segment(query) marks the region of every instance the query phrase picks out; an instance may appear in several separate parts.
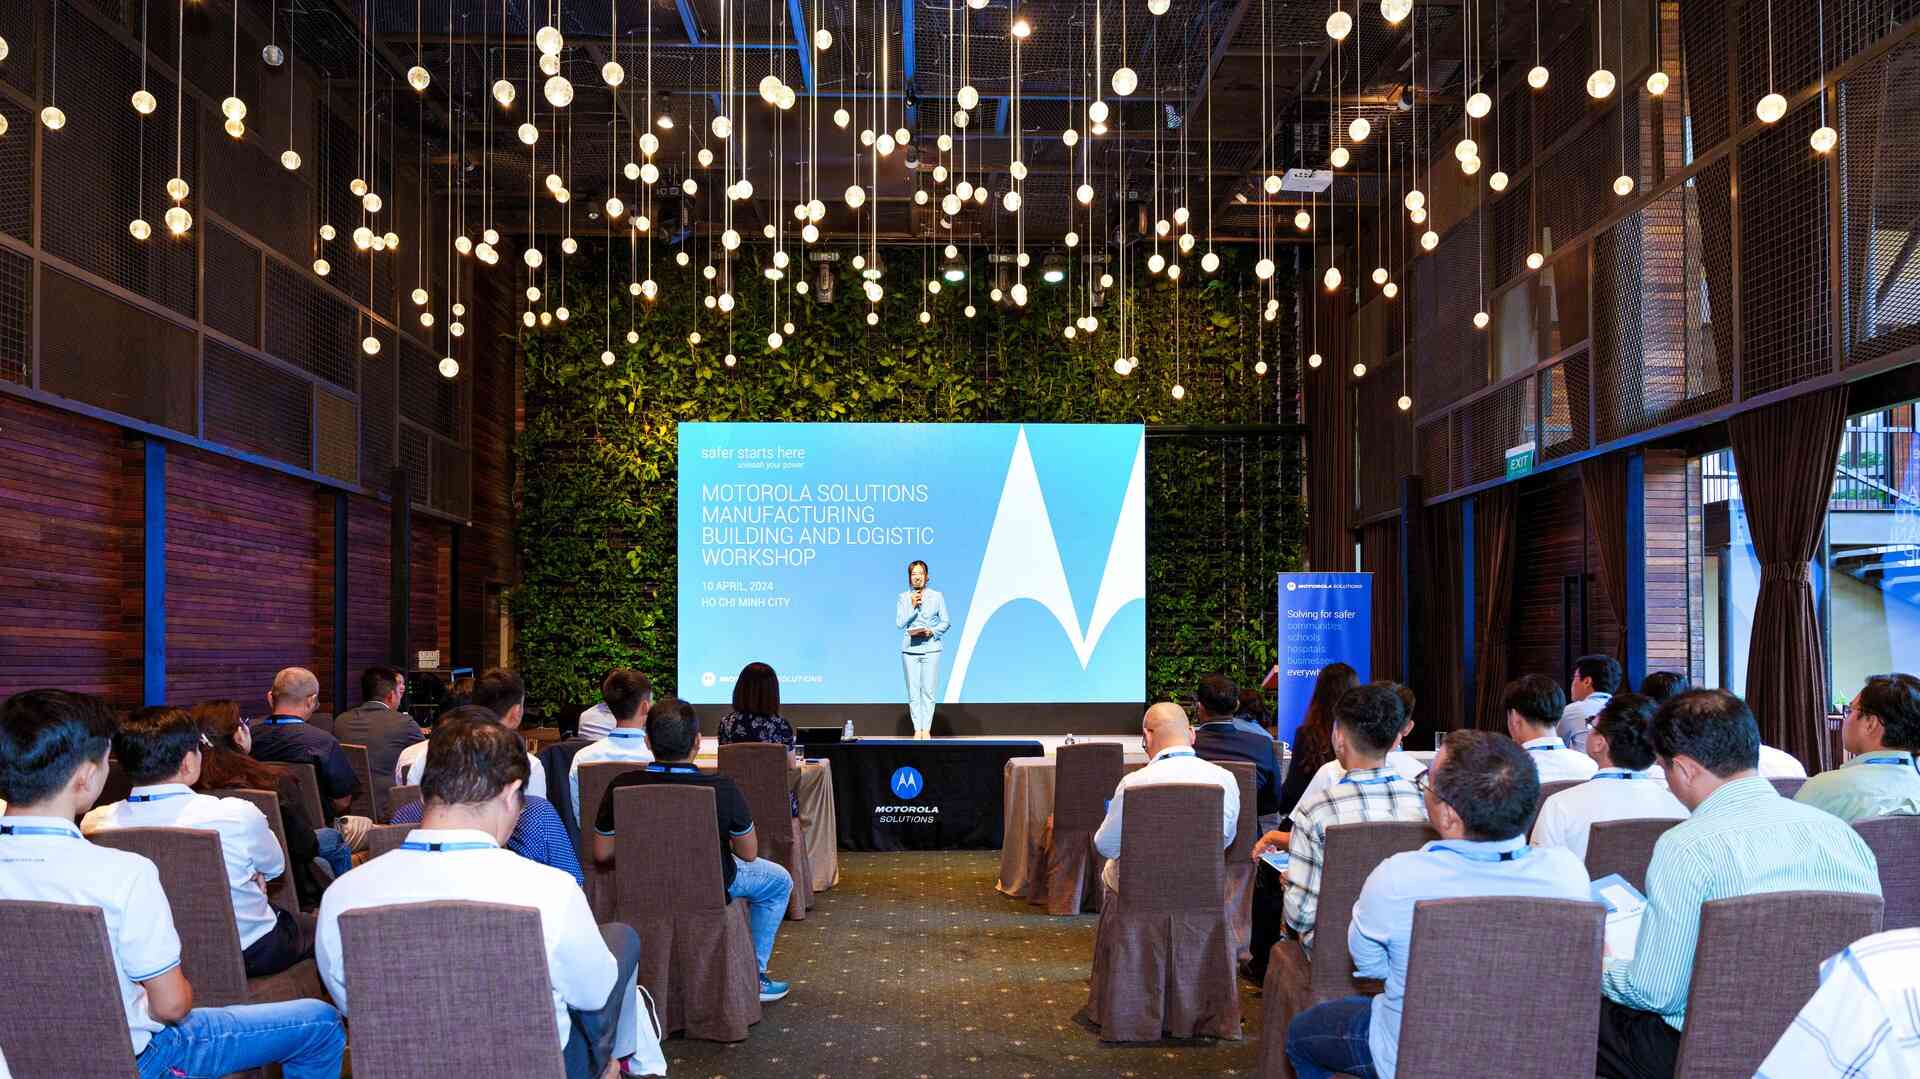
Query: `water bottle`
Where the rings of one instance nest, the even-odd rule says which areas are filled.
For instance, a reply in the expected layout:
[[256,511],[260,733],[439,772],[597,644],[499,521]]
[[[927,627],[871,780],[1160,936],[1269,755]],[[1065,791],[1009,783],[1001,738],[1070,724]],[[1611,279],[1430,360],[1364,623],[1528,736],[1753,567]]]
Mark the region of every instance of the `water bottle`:
[[854,738],[854,725],[852,719],[848,718],[844,723],[843,727],[842,736],[842,741],[852,741]]

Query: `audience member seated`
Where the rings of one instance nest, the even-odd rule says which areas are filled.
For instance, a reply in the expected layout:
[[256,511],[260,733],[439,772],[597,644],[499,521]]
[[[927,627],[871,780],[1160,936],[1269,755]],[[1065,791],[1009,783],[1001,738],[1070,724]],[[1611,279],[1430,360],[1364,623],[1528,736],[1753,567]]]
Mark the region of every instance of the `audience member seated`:
[[[525,684],[517,673],[503,669],[492,669],[482,674],[476,681],[470,706],[487,709],[503,727],[517,732],[524,717],[526,695]],[[394,785],[420,785],[422,768],[427,754],[426,742],[419,742],[407,747],[398,757],[394,769]],[[530,773],[524,794],[546,799],[547,787],[544,766],[537,757],[528,753]]]
[[1691,690],[1662,704],[1651,723],[1652,744],[1674,795],[1693,813],[1659,839],[1646,873],[1647,899],[1632,959],[1607,961],[1599,1039],[1598,1074],[1625,1079],[1673,1075],[1684,1019],[1703,903],[1758,893],[1804,890],[1881,894],[1875,857],[1852,828],[1828,813],[1782,798],[1758,770],[1759,734],[1753,715],[1739,698],[1722,690]]
[[1594,736],[1586,740],[1586,755],[1593,757],[1598,770],[1592,779],[1554,795],[1540,805],[1540,814],[1534,823],[1534,847],[1563,847],[1585,863],[1589,830],[1604,820],[1686,820],[1686,807],[1667,790],[1667,777],[1653,761],[1653,701],[1637,693],[1612,694],[1588,727]]
[[540,914],[553,998],[551,1006],[571,1079],[600,1076],[610,1060],[630,1057],[636,1045],[635,976],[639,953],[638,936],[626,925],[596,925],[582,889],[568,875],[500,849],[522,816],[522,791],[528,775],[524,742],[495,719],[462,709],[439,718],[429,740],[422,785],[424,818],[399,849],[369,861],[337,880],[320,907],[316,953],[323,980],[342,1013],[352,1014],[339,923],[343,913],[365,908],[440,900],[467,900],[536,908]]
[[1584,753],[1567,747],[1566,742],[1554,732],[1567,706],[1564,693],[1552,679],[1542,675],[1526,675],[1506,684],[1504,695],[1508,734],[1533,757],[1541,782],[1590,779],[1597,770],[1595,763]]
[[251,755],[257,760],[273,763],[312,765],[321,789],[324,810],[337,815],[346,813],[359,787],[358,779],[337,738],[306,722],[318,705],[319,682],[306,668],[288,667],[277,673],[267,698],[273,714],[256,724],[252,734]]
[[[190,712],[204,740],[200,775],[194,786],[200,792],[243,789],[273,791],[278,797],[282,829],[286,838],[290,867],[300,898],[309,907],[316,905],[323,887],[311,864],[315,858],[323,859],[335,877],[351,869],[351,845],[339,829],[317,826],[309,818],[291,774],[253,760],[247,751],[251,744],[251,730],[241,719],[237,700],[217,699],[195,705]],[[343,818],[354,822],[364,818]]]
[[[1412,689],[1391,681],[1382,680],[1369,684],[1387,689],[1395,693],[1403,708],[1404,721],[1390,748],[1383,757],[1384,765],[1411,782],[1427,769],[1427,763],[1401,748],[1404,739],[1413,729],[1413,711],[1416,699]],[[1337,756],[1320,766],[1306,787],[1302,797],[1303,802],[1330,787],[1345,774],[1345,767]]]
[[1911,675],[1898,673],[1871,677],[1850,703],[1842,730],[1843,745],[1852,758],[1839,767],[1812,777],[1800,788],[1795,800],[1826,810],[1847,822],[1886,815],[1920,815],[1920,768],[1914,755],[1920,748],[1920,680]]
[[425,740],[425,734],[410,715],[397,710],[407,689],[404,674],[392,667],[374,666],[362,671],[360,687],[363,703],[335,717],[334,734],[340,742],[365,746],[368,759],[369,775],[380,805],[385,806],[399,757],[404,750]]
[[[1759,751],[1759,773],[1763,778],[1805,779],[1808,775],[1805,765],[1797,758],[1762,741]],[[1688,678],[1681,673],[1669,671],[1650,672],[1643,680],[1641,693],[1661,705],[1670,699],[1692,688]]]
[[601,735],[599,740],[582,747],[573,757],[568,776],[569,791],[577,822],[593,815],[579,806],[579,776],[581,767],[587,764],[627,761],[650,764],[656,759],[648,743],[646,728],[647,713],[653,702],[653,693],[647,678],[637,670],[617,669],[606,675],[601,690],[605,704],[610,710],[615,726]]
[[1334,759],[1331,740],[1334,710],[1341,697],[1359,683],[1356,670],[1345,663],[1335,662],[1320,669],[1306,713],[1294,734],[1287,773],[1278,798],[1278,812],[1288,815],[1305,793],[1308,783],[1325,763]]
[[[1420,785],[1429,819],[1441,838],[1383,861],[1368,878],[1353,909],[1347,942],[1357,974],[1386,981],[1380,997],[1353,996],[1317,1006],[1295,1017],[1287,1033],[1286,1053],[1299,1079],[1319,1079],[1339,1073],[1386,1079],[1394,1077],[1416,903],[1430,899],[1503,896],[1588,900],[1591,887],[1583,865],[1566,850],[1527,847],[1523,830],[1535,811],[1540,789],[1536,757],[1503,735],[1479,731],[1450,732]],[[1488,926],[1489,946],[1497,946],[1499,926]]]
[[1657,706],[1649,698],[1631,693],[1612,695],[1591,723],[1585,750],[1599,768],[1591,780],[1548,797],[1541,807],[1530,839],[1534,846],[1566,848],[1584,863],[1592,824],[1600,822],[1635,819],[1686,819],[1689,811],[1668,790],[1655,761],[1649,728]]
[[1261,734],[1271,739],[1277,738],[1275,731],[1275,718],[1260,689],[1248,687],[1240,689],[1238,706],[1233,722],[1237,727],[1250,733]]
[[1557,728],[1558,735],[1572,748],[1584,751],[1591,724],[1621,684],[1622,672],[1619,664],[1612,656],[1588,655],[1576,660],[1569,690],[1570,701],[1562,711]]
[[1289,852],[1284,903],[1284,921],[1311,953],[1328,826],[1371,821],[1425,821],[1427,811],[1419,788],[1385,762],[1387,751],[1401,736],[1406,724],[1400,698],[1386,684],[1373,683],[1350,690],[1336,708],[1333,738],[1337,758],[1344,771],[1341,777],[1323,791],[1304,797],[1293,813],[1291,834],[1270,830],[1255,844],[1254,857],[1285,845]]
[[[534,795],[525,795],[521,800],[519,815],[505,841],[505,849],[533,861],[565,872],[584,888],[585,877],[574,846],[557,809],[547,799]],[[440,714],[440,724],[449,719],[498,723],[498,718],[489,710],[469,704]],[[419,824],[426,815],[425,801],[415,801],[394,810],[391,824]]]
[[85,815],[80,828],[87,835],[120,828],[165,827],[211,830],[219,835],[246,974],[255,978],[279,973],[312,955],[312,942],[289,912],[271,906],[263,883],[287,872],[286,857],[265,816],[251,802],[196,793],[192,788],[201,776],[203,743],[199,726],[186,710],[166,705],[137,709],[119,727],[112,739],[115,758],[125,770],[133,788],[126,800],[97,807]]
[[1194,732],[1193,750],[1201,759],[1214,762],[1239,761],[1254,765],[1256,773],[1256,807],[1242,807],[1255,812],[1260,832],[1277,828],[1281,816],[1279,812],[1280,764],[1275,742],[1263,732],[1256,733],[1243,728],[1234,718],[1240,702],[1238,689],[1230,679],[1220,674],[1209,674],[1202,679],[1196,692],[1200,723]]
[[618,724],[617,717],[612,707],[612,702],[605,698],[605,686],[615,676],[623,669],[616,668],[603,679],[603,700],[584,710],[579,717],[576,736],[593,741],[604,739]]
[[1231,846],[1236,834],[1240,809],[1238,780],[1230,770],[1199,758],[1192,747],[1192,734],[1186,713],[1177,703],[1163,702],[1152,705],[1143,716],[1142,733],[1150,763],[1120,779],[1108,804],[1106,814],[1094,837],[1094,847],[1107,861],[1101,875],[1104,888],[1117,894],[1119,890],[1118,860],[1122,849],[1124,796],[1133,787],[1161,784],[1213,784],[1223,791],[1223,824],[1221,849]]
[[786,869],[770,859],[758,857],[758,838],[745,797],[728,776],[700,771],[692,762],[700,740],[699,722],[690,703],[674,698],[656,701],[648,713],[647,724],[658,760],[642,769],[614,777],[597,811],[593,855],[601,865],[612,865],[616,852],[616,793],[624,787],[660,784],[698,785],[713,789],[716,807],[722,880],[729,897],[746,899],[749,909],[749,924],[759,970],[759,995],[762,1002],[780,1001],[790,991],[790,984],[769,977],[769,962],[794,883]]
[[[732,712],[721,720],[717,741],[722,745],[744,742],[758,742],[784,745],[791,753],[797,746],[797,736],[790,722],[780,714],[781,710],[778,675],[771,666],[763,662],[751,662],[742,668],[732,691]],[[799,816],[797,796],[790,792],[790,809],[793,816]]]
[[[287,1079],[338,1079],[346,1040],[339,1013],[323,1001],[308,1000],[271,1004],[192,1009],[193,991],[182,970],[180,944],[156,867],[144,857],[88,843],[72,821],[96,802],[106,783],[115,720],[98,698],[43,688],[17,693],[0,705],[0,795],[10,803],[0,821],[0,899],[60,903],[97,908],[102,911],[139,1076],[221,1076],[279,1062]],[[5,947],[32,947],[32,942],[8,941]]]
[[1802,1079],[1809,1076],[1838,1075],[1858,1079],[1912,1079],[1920,1070],[1920,1008],[1920,927],[1866,936],[1821,964],[1821,985],[1759,1068],[1758,1079]]

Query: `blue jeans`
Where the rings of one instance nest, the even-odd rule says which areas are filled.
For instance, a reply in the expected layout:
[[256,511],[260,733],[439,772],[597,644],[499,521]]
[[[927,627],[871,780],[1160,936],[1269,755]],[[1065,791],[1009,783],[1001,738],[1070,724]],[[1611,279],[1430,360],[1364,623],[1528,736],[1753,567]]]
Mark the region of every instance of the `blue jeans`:
[[785,915],[793,883],[787,869],[768,858],[761,857],[749,862],[735,856],[736,876],[729,890],[729,896],[748,900],[750,932],[760,972],[765,975],[780,924]]
[[924,653],[902,653],[911,722],[915,733],[929,732],[933,720],[941,652]]
[[196,1008],[180,1021],[155,1034],[137,1061],[140,1079],[186,1076],[195,1079],[222,1076],[280,1062],[285,1079],[339,1079],[346,1038],[340,1015],[332,1005],[310,999],[282,1003]]
[[328,827],[314,829],[318,856],[329,864],[337,877],[343,875],[353,868],[350,849],[343,836],[337,829]]
[[1299,1079],[1324,1079],[1339,1072],[1365,1079],[1374,1079],[1378,1073],[1374,1070],[1369,1045],[1371,997],[1356,995],[1319,1005],[1297,1015],[1289,1026],[1285,1045],[1287,1057]]

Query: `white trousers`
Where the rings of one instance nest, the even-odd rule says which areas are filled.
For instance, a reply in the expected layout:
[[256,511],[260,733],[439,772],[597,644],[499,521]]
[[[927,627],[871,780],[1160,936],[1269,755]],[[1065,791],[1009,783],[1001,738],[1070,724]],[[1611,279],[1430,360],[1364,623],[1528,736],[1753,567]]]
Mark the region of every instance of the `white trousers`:
[[926,653],[903,653],[902,657],[910,716],[915,733],[929,733],[933,719],[941,652]]

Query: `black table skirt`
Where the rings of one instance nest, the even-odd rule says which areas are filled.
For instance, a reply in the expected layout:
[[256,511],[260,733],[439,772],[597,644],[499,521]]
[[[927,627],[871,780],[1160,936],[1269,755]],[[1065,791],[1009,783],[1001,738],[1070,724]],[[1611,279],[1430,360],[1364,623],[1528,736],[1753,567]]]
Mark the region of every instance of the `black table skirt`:
[[807,756],[831,762],[840,849],[872,851],[951,849],[999,849],[1003,839],[1004,764],[1011,758],[1044,756],[1044,749],[1038,741],[862,739],[851,742],[807,747]]

